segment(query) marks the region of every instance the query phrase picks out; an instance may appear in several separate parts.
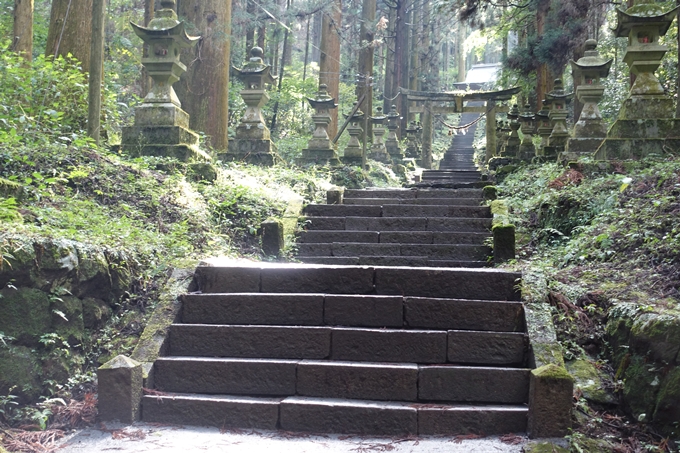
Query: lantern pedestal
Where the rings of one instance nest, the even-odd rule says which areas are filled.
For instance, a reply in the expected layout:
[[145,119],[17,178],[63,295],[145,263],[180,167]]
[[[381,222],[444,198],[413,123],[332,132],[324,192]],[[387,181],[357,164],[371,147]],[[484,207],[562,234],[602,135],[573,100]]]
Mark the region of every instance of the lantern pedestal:
[[387,152],[386,146],[383,141],[383,137],[387,131],[384,126],[385,121],[387,120],[387,116],[383,115],[382,108],[378,107],[378,111],[377,115],[371,118],[374,139],[371,147],[371,151],[370,155],[371,159],[384,163],[387,163],[391,161],[390,157]]

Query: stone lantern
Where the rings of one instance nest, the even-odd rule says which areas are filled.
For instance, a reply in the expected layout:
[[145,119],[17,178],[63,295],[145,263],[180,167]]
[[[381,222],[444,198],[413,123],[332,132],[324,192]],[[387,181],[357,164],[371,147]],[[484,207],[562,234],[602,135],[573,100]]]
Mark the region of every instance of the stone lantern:
[[418,127],[415,121],[411,121],[405,131],[407,136],[407,146],[405,154],[407,158],[416,158],[416,159],[420,157],[420,152],[417,140]]
[[246,110],[240,122],[237,126],[234,139],[230,139],[227,153],[221,156],[223,160],[231,161],[236,160],[265,165],[272,165],[280,159],[276,153],[276,148],[272,141],[262,113],[261,108],[270,98],[266,90],[266,85],[275,83],[276,79],[271,73],[271,66],[264,63],[262,49],[258,47],[253,47],[250,52],[250,57],[241,69],[233,68],[237,76],[244,84],[244,89],[239,93],[246,105]]
[[387,115],[387,123],[388,135],[385,143],[386,149],[394,164],[401,163],[404,157],[404,153],[401,150],[396,132],[399,128],[399,124],[401,117],[396,108],[396,105],[391,105],[390,111]]
[[566,93],[561,79],[555,79],[553,90],[546,94],[546,99],[550,102],[551,106],[549,113],[549,117],[553,125],[552,131],[549,137],[549,146],[544,148],[546,157],[556,157],[565,150],[567,142],[570,137],[566,122],[568,114],[567,108],[567,104],[571,99],[574,93]]
[[308,102],[315,112],[312,116],[315,126],[312,138],[308,143],[308,147],[302,151],[302,157],[298,159],[298,164],[325,164],[338,165],[340,161],[328,134],[328,126],[332,120],[329,111],[338,107],[334,100],[328,93],[326,84],[320,84],[315,98],[307,98]]
[[371,118],[372,128],[374,139],[371,148],[371,158],[374,160],[385,163],[390,162],[390,157],[387,152],[386,146],[383,142],[382,138],[385,134],[387,132],[384,126],[387,119],[387,116],[383,114],[382,107],[377,107],[377,114]]
[[565,159],[577,159],[580,155],[591,154],[596,150],[607,135],[607,126],[604,122],[598,107],[598,103],[602,98],[605,88],[601,81],[608,76],[613,59],[606,60],[600,56],[596,49],[597,43],[594,39],[590,39],[585,42],[585,55],[577,61],[570,60],[576,91],[576,96],[583,106],[580,116],[574,127],[574,136],[568,140]]
[[[364,119],[364,113],[358,108],[355,113],[351,117],[350,124],[347,128],[350,138],[345,148],[342,160],[345,164],[363,166],[363,149],[359,137],[362,133],[363,129],[360,124]],[[352,105],[356,106],[356,102]]]
[[549,116],[550,106],[550,102],[544,99],[542,109],[536,113],[536,131],[541,138],[541,142],[539,147],[537,150],[537,156],[545,156],[545,149],[549,144],[549,137],[552,131],[552,124]]
[[175,10],[175,0],[162,0],[160,10],[156,12],[155,18],[145,27],[131,23],[133,30],[149,47],[149,56],[142,58],[142,62],[153,82],[153,86],[142,102],[135,110],[134,126],[122,128],[122,150],[134,155],[167,156],[186,161],[198,159],[210,161],[210,157],[198,149],[198,135],[189,129],[189,114],[181,109],[181,104],[172,86],[186,70],[186,66],[180,62],[180,53],[182,49],[195,45],[199,38],[187,36],[184,22],[179,22]]
[[507,114],[509,121],[510,132],[506,143],[503,157],[516,158],[518,154],[521,141],[518,132],[521,126],[519,120],[520,111],[517,104],[514,104],[511,109]]
[[531,108],[530,104],[527,103],[522,113],[519,114],[519,120],[521,129],[523,136],[519,147],[518,156],[519,159],[525,161],[531,161],[536,155],[536,149],[533,143],[532,135],[535,129],[535,116]]
[[630,68],[630,72],[636,76],[628,96],[624,101],[617,120],[610,129],[606,139],[598,149],[595,156],[599,159],[613,159],[641,158],[650,153],[663,153],[666,148],[677,149],[680,145],[680,120],[674,118],[674,102],[665,92],[654,73],[659,66],[668,48],[659,43],[659,38],[667,32],[680,7],[665,11],[663,6],[650,0],[638,0],[627,10],[617,9],[617,26],[615,30],[616,37],[628,37],[628,46],[623,58]]

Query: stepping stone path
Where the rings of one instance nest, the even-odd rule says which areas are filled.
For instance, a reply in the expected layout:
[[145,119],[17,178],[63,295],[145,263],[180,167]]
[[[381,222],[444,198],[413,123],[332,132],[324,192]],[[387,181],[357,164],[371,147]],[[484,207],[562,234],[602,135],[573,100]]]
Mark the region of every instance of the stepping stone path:
[[365,189],[367,190],[345,190],[343,204],[306,206],[304,212],[307,217],[306,229],[298,237],[298,259],[303,262],[321,264],[408,266],[451,267],[483,267],[488,264],[491,249],[483,243],[490,237],[491,217],[490,207],[482,206],[482,189]]
[[[475,165],[473,160],[474,152],[473,143],[478,122],[467,128],[465,135],[461,133],[454,135],[450,145],[439,165],[439,170],[423,170],[422,175],[422,181],[423,185],[433,185],[457,183],[480,183],[481,179],[481,173]],[[463,113],[459,122],[462,125],[470,124],[479,117],[479,113]],[[468,102],[468,106],[483,106],[484,102]]]
[[[319,265],[315,264],[234,263],[213,261],[197,267],[192,293],[184,295],[181,320],[170,327],[166,355],[155,362],[152,378],[158,393],[143,396],[142,417],[147,422],[217,426],[232,429],[278,429],[294,431],[381,435],[418,435],[501,434],[527,431],[529,371],[523,307],[517,285],[521,274],[491,269]],[[357,216],[374,235],[384,234],[371,228],[383,219],[423,219],[427,226],[428,217],[385,217]],[[444,227],[435,230],[419,229],[411,231],[444,233]],[[413,207],[408,204],[398,204],[392,209]],[[396,222],[392,231],[405,231]]]

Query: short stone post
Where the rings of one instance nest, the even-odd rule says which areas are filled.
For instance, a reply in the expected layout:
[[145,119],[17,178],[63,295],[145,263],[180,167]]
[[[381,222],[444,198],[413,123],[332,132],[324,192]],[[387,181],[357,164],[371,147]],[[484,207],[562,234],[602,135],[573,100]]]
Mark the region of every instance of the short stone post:
[[[359,138],[363,131],[363,127],[359,124],[363,122],[364,114],[359,108],[351,118],[351,123],[347,128],[350,138],[345,148],[342,160],[345,164],[363,166],[363,148]],[[353,105],[356,106],[356,101]]]
[[183,161],[200,160],[210,160],[210,157],[198,148],[199,139],[197,134],[189,129],[189,114],[181,109],[181,104],[172,86],[186,70],[186,66],[180,61],[179,56],[182,48],[194,46],[200,38],[187,36],[184,22],[180,22],[175,11],[175,0],[161,0],[161,7],[146,28],[135,24],[131,24],[135,33],[149,46],[149,55],[141,59],[142,63],[153,80],[153,86],[141,104],[135,108],[134,126],[123,128],[121,150],[132,155],[173,157]]
[[139,420],[143,379],[142,364],[126,356],[120,355],[107,362],[97,370],[98,386],[98,408],[99,416],[102,421],[112,421],[117,420],[121,422],[130,424]]
[[515,237],[515,226],[511,224],[504,224],[502,225],[496,225],[492,227],[493,241],[493,255],[494,263],[499,264],[510,260],[515,259],[516,250]]
[[282,221],[271,219],[266,221],[262,222],[261,226],[262,244],[262,250],[265,255],[272,256],[279,256],[284,246],[284,229]]
[[398,130],[401,117],[397,111],[395,105],[392,105],[390,111],[387,115],[387,121],[388,135],[385,144],[387,152],[395,165],[403,162],[404,154],[400,147],[396,131]]
[[567,142],[570,137],[566,122],[568,112],[565,105],[571,100],[573,93],[566,93],[563,84],[562,79],[555,79],[554,84],[554,89],[545,95],[551,103],[551,108],[549,113],[549,117],[553,125],[552,131],[549,137],[549,146],[545,148],[545,155],[549,158],[556,158],[565,150]]
[[271,73],[271,66],[265,64],[263,58],[263,50],[258,47],[253,47],[250,52],[250,58],[241,69],[235,68],[238,78],[244,82],[245,87],[240,94],[246,105],[245,113],[237,127],[234,139],[230,139],[227,153],[221,154],[220,158],[225,161],[241,161],[268,166],[274,165],[279,159],[275,145],[271,140],[270,133],[260,108],[268,102],[270,98],[265,88],[266,84],[273,84],[277,80]]
[[344,190],[345,189],[334,189],[332,190],[328,190],[327,193],[327,204],[331,205],[336,204],[343,204]]
[[311,116],[315,124],[315,129],[306,149],[302,149],[302,157],[298,159],[298,164],[327,164],[336,165],[341,164],[328,134],[328,127],[332,120],[329,111],[336,108],[335,100],[327,93],[327,84],[320,84],[318,90],[316,98],[308,98],[309,105],[317,112]]
[[535,129],[535,118],[534,114],[531,110],[531,106],[527,103],[523,111],[519,116],[519,120],[523,137],[519,146],[518,157],[521,160],[529,162],[536,156],[536,149],[533,143],[533,139],[532,135]]
[[561,437],[567,435],[571,426],[571,416],[574,380],[564,368],[554,364],[547,364],[531,371],[529,391],[528,433],[530,438]]
[[386,132],[384,124],[388,117],[383,114],[382,107],[378,107],[376,116],[371,117],[372,127],[374,138],[371,148],[370,158],[374,160],[385,163],[389,162],[390,158],[387,152],[386,147],[382,139]]
[[519,122],[519,116],[520,112],[516,103],[514,105],[508,113],[507,116],[510,121],[509,125],[510,129],[510,133],[506,142],[503,157],[516,158],[518,154],[521,142],[518,131],[521,126]]

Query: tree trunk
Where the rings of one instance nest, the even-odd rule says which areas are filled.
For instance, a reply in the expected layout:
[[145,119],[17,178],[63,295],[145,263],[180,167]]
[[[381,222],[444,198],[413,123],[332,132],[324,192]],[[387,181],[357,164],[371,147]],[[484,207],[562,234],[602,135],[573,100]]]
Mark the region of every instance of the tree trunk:
[[254,2],[250,0],[247,0],[246,12],[251,21],[246,27],[245,54],[245,62],[250,58],[250,53],[251,49],[255,46],[255,26],[252,24],[255,20],[257,11],[256,10],[256,6]]
[[[141,96],[142,98],[146,96],[151,88],[153,83],[152,79],[149,77],[147,69],[144,67],[142,67],[140,84],[141,88]],[[144,25],[147,26],[154,16],[155,6],[155,0],[145,0],[144,5]],[[148,45],[145,43],[143,46],[143,57],[148,57]]]
[[200,131],[211,137],[211,146],[221,152],[227,150],[228,142],[228,98],[231,22],[231,2],[222,0],[187,0],[180,3],[178,13],[196,28],[189,33],[202,36],[198,45],[184,51],[182,60],[187,66],[187,71],[175,86],[183,107],[190,115],[190,124],[192,129]]
[[[542,109],[546,94],[550,91],[548,87],[552,85],[550,79],[550,75],[547,64],[543,63],[539,66],[537,73],[536,95],[537,103],[537,110]],[[540,38],[544,33],[545,23],[547,15],[550,9],[550,0],[539,0],[536,15],[536,33]]]
[[52,2],[46,48],[46,56],[64,56],[70,53],[80,61],[82,71],[89,70],[91,39],[92,0],[53,0]]
[[33,22],[34,0],[14,0],[14,7],[13,42],[13,50],[22,56],[26,61],[32,61],[33,41]]
[[394,85],[395,73],[394,55],[395,55],[394,49],[395,47],[394,38],[395,36],[396,8],[390,8],[388,16],[388,26],[386,35],[393,39],[386,39],[385,50],[384,82],[383,95],[383,111],[386,113],[390,111],[391,105],[395,104],[395,100],[394,98],[397,92]]
[[[409,64],[408,53],[409,34],[408,23],[408,5],[407,0],[397,0],[397,15],[395,23],[395,50],[394,65],[395,69],[394,74],[394,95],[395,97],[399,89],[408,87]],[[408,106],[408,101],[406,96],[402,94],[399,98],[397,105],[399,106],[398,110],[401,116],[400,128],[398,131],[400,139],[404,137],[408,120],[407,116]]]
[[[419,87],[418,88],[419,71],[420,73],[418,53],[419,27],[421,20],[421,15],[419,9],[414,7],[412,10],[411,19],[411,24],[410,28],[411,32],[410,49],[410,59],[409,90],[417,91]],[[408,118],[408,122],[415,121],[415,114],[409,111]]]
[[[319,83],[327,85],[329,94],[338,102],[339,98],[340,52],[340,40],[339,31],[341,26],[342,16],[342,5],[341,0],[334,0],[331,10],[323,14],[320,48],[320,60]],[[331,121],[328,127],[329,136],[332,138],[337,134],[338,126],[338,109],[330,109]]]
[[319,63],[320,59],[320,48],[321,34],[323,18],[326,15],[321,11],[314,14],[313,17],[311,38],[311,42],[313,43],[311,51],[311,61],[314,62]]
[[[290,23],[286,24],[289,28],[285,29],[284,35],[283,46],[278,79],[277,91],[281,92],[284,74],[285,66],[290,63],[286,63],[286,56],[292,56],[291,50],[292,44],[292,37],[289,31]],[[279,108],[279,101],[277,100],[274,105],[270,128],[270,132],[274,132],[276,128]],[[288,0],[286,5],[286,9],[288,12],[293,0]]]
[[[374,53],[373,43],[375,36],[374,24],[377,4],[376,0],[363,0],[360,33],[360,48],[358,64],[359,82],[356,90],[357,98],[364,94],[366,95],[364,100],[360,106],[360,108],[366,115],[371,116],[373,111],[372,98],[372,93]],[[370,142],[372,137],[372,125],[370,120],[367,125],[366,134]]]
[[464,46],[464,42],[466,37],[466,29],[465,24],[459,20],[457,29],[456,50],[456,56],[458,71],[457,82],[464,82],[466,77],[466,58]]
[[257,46],[263,49],[265,49],[266,41],[266,22],[262,24],[262,26],[258,28],[257,35]]
[[106,0],[94,0],[92,12],[92,38],[90,54],[89,79],[88,112],[88,121],[87,128],[88,136],[94,139],[96,144],[100,145],[101,115],[101,87],[103,79],[104,45],[106,4]]

